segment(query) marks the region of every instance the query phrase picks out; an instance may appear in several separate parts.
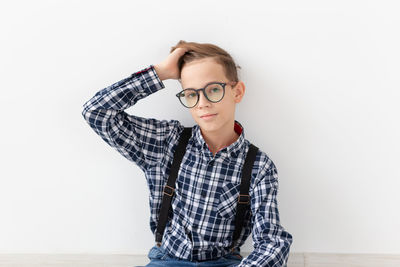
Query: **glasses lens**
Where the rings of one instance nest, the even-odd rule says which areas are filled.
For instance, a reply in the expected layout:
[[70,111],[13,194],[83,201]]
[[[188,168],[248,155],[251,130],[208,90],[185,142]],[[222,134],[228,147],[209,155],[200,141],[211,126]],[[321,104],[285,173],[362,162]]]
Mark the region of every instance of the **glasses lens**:
[[183,91],[179,94],[179,98],[182,104],[187,107],[191,107],[195,106],[195,105],[197,101],[197,92],[194,90],[188,89]]
[[221,100],[223,98],[224,94],[224,90],[221,84],[209,84],[205,89],[208,99],[213,102],[217,102]]

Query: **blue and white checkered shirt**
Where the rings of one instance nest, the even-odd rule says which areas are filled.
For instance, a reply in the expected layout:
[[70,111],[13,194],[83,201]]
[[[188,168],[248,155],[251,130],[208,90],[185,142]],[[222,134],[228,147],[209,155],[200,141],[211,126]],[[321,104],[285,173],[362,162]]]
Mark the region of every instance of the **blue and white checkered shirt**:
[[[172,210],[163,235],[162,248],[171,255],[185,260],[198,261],[218,258],[230,252],[229,247],[232,242],[235,223],[236,208],[243,164],[250,142],[245,138],[242,125],[235,120],[235,130],[240,136],[234,143],[218,151],[214,156],[209,149],[197,124],[193,128],[177,178],[175,194],[172,203]],[[154,66],[151,65],[99,91],[83,105],[82,115],[95,133],[127,159],[135,163],[144,172],[150,193],[149,198],[151,215],[150,220],[151,232],[155,233],[161,204],[163,188],[167,180],[177,143],[184,126],[177,120],[161,120],[140,117],[128,114],[124,110],[132,106],[139,100],[165,87],[155,71]],[[245,218],[245,223],[235,251],[239,251],[248,236],[252,234],[254,250],[249,256],[244,258],[238,266],[286,266],[293,237],[280,224],[277,201],[278,183],[277,168],[267,154],[259,150],[253,167],[249,192],[251,200],[250,209]]]

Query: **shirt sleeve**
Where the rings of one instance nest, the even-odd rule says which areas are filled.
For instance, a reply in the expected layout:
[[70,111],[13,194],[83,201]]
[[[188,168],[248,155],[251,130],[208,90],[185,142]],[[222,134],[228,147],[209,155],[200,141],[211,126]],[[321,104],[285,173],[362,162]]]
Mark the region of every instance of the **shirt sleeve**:
[[251,196],[252,224],[252,236],[254,249],[252,253],[240,262],[239,267],[252,266],[266,266],[283,267],[287,266],[287,262],[289,254],[290,247],[293,241],[292,235],[283,228],[280,223],[277,201],[278,183],[278,177],[276,167],[270,159],[268,167],[261,172],[262,177],[253,189],[253,196]]
[[144,171],[158,162],[164,154],[171,132],[182,130],[183,127],[178,120],[158,120],[151,118],[145,118],[128,114],[124,110],[132,106],[141,99],[164,88],[165,86],[158,76],[154,68],[154,64],[139,71],[99,91],[83,105],[82,115],[91,128],[109,145],[114,148],[122,155],[129,160],[134,162]]

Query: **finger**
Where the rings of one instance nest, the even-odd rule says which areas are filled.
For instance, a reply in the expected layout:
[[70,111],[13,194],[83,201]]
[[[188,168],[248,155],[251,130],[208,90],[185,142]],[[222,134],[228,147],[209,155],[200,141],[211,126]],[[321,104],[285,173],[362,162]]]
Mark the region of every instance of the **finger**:
[[181,52],[184,53],[188,52],[190,50],[187,48],[181,48]]

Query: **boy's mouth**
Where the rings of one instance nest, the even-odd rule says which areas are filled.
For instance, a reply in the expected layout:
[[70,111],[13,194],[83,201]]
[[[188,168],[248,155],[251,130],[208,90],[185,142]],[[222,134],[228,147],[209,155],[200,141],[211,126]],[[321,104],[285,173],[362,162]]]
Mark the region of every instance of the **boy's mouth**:
[[210,119],[216,116],[218,114],[214,114],[211,113],[207,114],[200,116],[202,119]]

